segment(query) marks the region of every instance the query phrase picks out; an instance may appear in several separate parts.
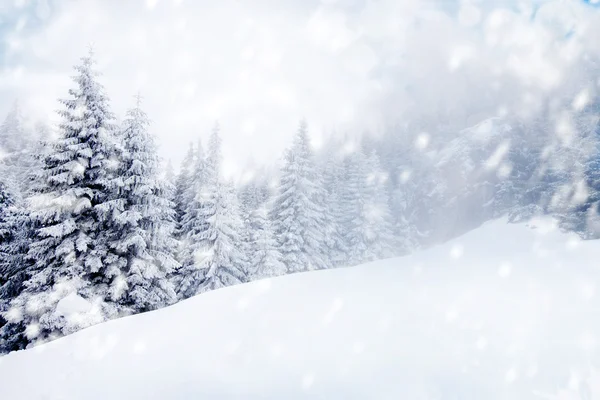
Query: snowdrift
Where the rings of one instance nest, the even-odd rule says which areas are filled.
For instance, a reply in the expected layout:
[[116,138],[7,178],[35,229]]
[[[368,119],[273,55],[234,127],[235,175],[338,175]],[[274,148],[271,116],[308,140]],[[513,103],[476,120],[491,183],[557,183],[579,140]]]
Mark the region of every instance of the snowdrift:
[[534,227],[494,221],[448,243],[411,256],[366,264],[358,267],[305,273],[257,282],[207,293],[166,309],[109,322],[47,344],[0,358],[0,391],[4,399],[355,399],[465,399],[598,398],[600,385],[593,365],[599,360],[600,298],[597,292],[600,275],[600,242],[581,242],[576,236],[559,233],[550,221],[539,221]]

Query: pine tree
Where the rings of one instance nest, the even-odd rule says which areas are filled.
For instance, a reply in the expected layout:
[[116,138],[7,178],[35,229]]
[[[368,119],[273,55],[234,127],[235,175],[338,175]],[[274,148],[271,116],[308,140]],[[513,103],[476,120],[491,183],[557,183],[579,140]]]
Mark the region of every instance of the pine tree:
[[16,100],[13,107],[0,127],[0,176],[2,176],[5,184],[9,186],[17,202],[20,202],[30,194],[31,186],[31,181],[30,176],[33,171],[40,167],[40,162],[36,155],[42,152],[42,147],[40,141],[46,137],[49,129],[44,125],[39,123],[34,126],[31,122],[24,117],[18,102]]
[[583,173],[584,177],[586,198],[582,201],[578,202],[571,206],[570,215],[562,217],[562,225],[577,232],[585,239],[596,239],[600,238],[600,123],[597,119],[592,133],[588,139],[584,142],[587,148],[591,149],[590,154],[585,161],[583,165]]
[[24,327],[19,324],[6,326],[7,321],[4,317],[10,310],[9,304],[11,300],[20,294],[23,288],[23,283],[27,276],[30,263],[25,259],[30,231],[30,224],[26,209],[18,206],[13,195],[9,191],[6,185],[0,180],[0,354],[7,352],[24,348],[27,342],[23,335]]
[[206,201],[210,206],[205,208],[204,216],[208,224],[208,229],[204,232],[202,240],[203,246],[203,252],[199,267],[205,270],[205,280],[198,292],[203,292],[240,283],[247,281],[246,272],[248,268],[246,255],[242,251],[242,238],[240,234],[243,228],[236,194],[232,184],[217,182],[216,186],[208,186],[214,190],[214,195]]
[[261,192],[261,188],[256,182],[252,181],[247,183],[240,189],[239,194],[239,201],[242,212],[245,217],[249,217],[250,213],[259,208],[266,200]]
[[[181,198],[183,198],[182,202],[183,215],[181,216],[180,229],[180,237],[185,238],[188,233],[193,232],[202,221],[199,221],[199,211],[201,207],[198,196],[203,190],[206,182],[206,159],[201,141],[199,139],[196,150],[193,154],[189,153],[186,157],[192,165],[188,172],[184,173],[188,175],[187,183],[185,184],[186,188],[182,190]],[[187,250],[182,249],[183,253]]]
[[156,309],[173,303],[176,299],[175,291],[169,277],[179,266],[172,255],[178,243],[172,238],[174,210],[172,204],[167,197],[164,184],[160,180],[158,171],[159,161],[153,137],[148,132],[149,121],[146,115],[140,107],[140,99],[138,95],[136,106],[128,111],[119,136],[122,142],[119,152],[119,168],[117,172],[119,184],[110,202],[106,202],[113,208],[112,217],[103,237],[109,247],[109,251],[117,257],[112,264],[119,267],[113,280],[109,291],[111,300],[118,304],[120,312],[135,313]]
[[27,244],[28,229],[30,224],[26,209],[18,206],[15,200],[15,196],[11,194],[4,182],[0,181],[0,313],[7,310],[6,303],[2,306],[2,301],[15,297],[20,291],[23,275],[27,262],[25,259]]
[[172,163],[170,159],[168,159],[167,164],[166,162],[164,173],[162,177],[163,181],[174,187],[176,178]]
[[395,253],[401,255],[411,253],[420,247],[419,240],[423,235],[419,231],[417,227],[417,209],[412,201],[415,199],[415,185],[411,182],[399,183],[393,192],[390,201],[390,210],[394,210],[393,214],[393,230],[397,248]]
[[278,241],[278,249],[282,255],[282,262],[286,265],[288,272],[295,272],[327,268],[328,264],[325,258],[326,248],[322,230],[324,218],[324,210],[320,204],[323,189],[318,179],[316,166],[310,146],[305,122],[301,122],[292,147],[286,152],[278,194],[274,200],[271,216],[274,226],[274,231]]
[[[172,235],[175,236],[175,231],[177,227],[175,207],[175,184],[176,178],[171,161],[169,159],[165,165],[165,169],[160,179],[160,182],[164,192],[164,197],[171,203],[172,219],[172,228],[173,230]],[[176,243],[178,241],[175,239]]]
[[29,340],[39,341],[57,335],[69,333],[117,315],[115,308],[105,302],[106,294],[101,287],[92,286],[92,281],[111,279],[110,263],[106,264],[108,253],[105,244],[98,240],[102,235],[107,217],[102,207],[112,189],[111,174],[118,165],[114,158],[115,139],[113,135],[113,118],[101,85],[97,82],[91,54],[82,58],[82,63],[75,67],[78,74],[74,79],[77,86],[69,91],[71,98],[61,101],[64,107],[61,111],[60,139],[53,144],[52,151],[44,158],[38,192],[32,200],[32,216],[37,227],[27,255],[34,263],[31,276],[19,296],[12,301],[10,315],[5,315],[11,324],[21,324],[26,326],[26,335]]
[[190,144],[188,151],[180,167],[174,187],[174,197],[173,201],[175,205],[175,218],[176,224],[175,233],[178,238],[184,237],[186,233],[183,227],[185,215],[189,208],[193,197],[193,191],[192,174],[191,170],[196,162],[194,161],[195,155],[193,146]]
[[344,164],[344,186],[340,198],[340,204],[343,216],[341,221],[343,234],[344,246],[348,250],[345,262],[348,266],[358,264],[366,260],[365,256],[367,252],[367,241],[365,237],[365,227],[366,223],[364,214],[366,199],[366,194],[364,189],[367,182],[367,175],[365,157],[360,149],[355,151],[346,158]]
[[325,203],[326,215],[328,219],[327,223],[324,227],[324,234],[330,261],[332,266],[343,266],[347,259],[348,250],[345,245],[343,237],[343,232],[342,228],[344,219],[343,210],[341,204],[341,197],[343,192],[344,180],[344,172],[341,157],[336,157],[334,152],[330,151],[327,159],[323,167],[322,174],[324,178],[324,183],[326,200]]
[[221,157],[221,141],[217,125],[210,138],[208,155],[206,159],[203,184],[198,190],[192,202],[192,208],[195,218],[191,219],[183,241],[184,246],[183,268],[177,279],[178,293],[180,298],[187,298],[199,293],[242,282],[246,280],[245,273],[246,256],[239,250],[242,246],[242,239],[240,233],[242,229],[242,222],[236,194],[231,184],[222,183],[220,175]]
[[277,242],[273,236],[271,222],[268,217],[268,211],[266,206],[261,206],[251,212],[248,219],[248,238],[249,244],[247,247],[249,256],[249,266],[248,270],[249,280],[253,280],[283,275],[286,273],[286,267],[281,261],[281,254],[277,248]]
[[366,181],[364,185],[365,195],[365,200],[363,212],[364,224],[364,239],[366,243],[366,253],[363,258],[366,260],[375,260],[393,256],[398,250],[393,228],[393,219],[389,207],[389,198],[386,187],[387,175],[382,171],[378,157],[375,152],[371,152],[365,161],[365,167],[368,172]]
[[[206,156],[203,145],[201,140],[198,140],[195,153],[194,154],[194,163],[192,171],[191,181],[193,185],[197,188],[201,187],[204,183],[205,179],[206,167]],[[192,194],[189,196],[193,196],[193,192]]]

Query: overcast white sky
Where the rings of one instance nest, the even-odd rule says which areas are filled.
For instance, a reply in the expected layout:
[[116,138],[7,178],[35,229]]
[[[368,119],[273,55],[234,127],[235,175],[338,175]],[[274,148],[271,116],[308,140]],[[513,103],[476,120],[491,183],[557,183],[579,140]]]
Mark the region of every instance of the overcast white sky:
[[[387,122],[449,108],[465,125],[493,112],[512,112],[533,93],[557,89],[579,55],[598,47],[591,38],[599,10],[578,0],[529,1],[387,0],[80,0],[0,0],[0,115],[5,115],[15,97],[38,114],[54,118],[58,98],[65,96],[71,84],[72,66],[93,42],[105,86],[116,114],[121,117],[139,89],[161,147],[161,155],[178,163],[191,141],[207,137],[216,119],[222,128],[228,170],[238,170],[251,158],[258,162],[275,160],[288,142],[300,118],[306,118],[316,146],[324,133],[377,131]],[[478,95],[486,91],[485,83],[494,94],[483,99]]]

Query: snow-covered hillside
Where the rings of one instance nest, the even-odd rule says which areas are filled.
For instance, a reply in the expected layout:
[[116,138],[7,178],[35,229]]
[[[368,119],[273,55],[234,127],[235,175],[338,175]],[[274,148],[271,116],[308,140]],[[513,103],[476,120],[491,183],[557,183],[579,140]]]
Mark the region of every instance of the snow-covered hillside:
[[232,287],[203,294],[166,309],[104,323],[51,343],[0,358],[0,391],[2,399],[301,399],[466,399],[597,398],[594,365],[598,361],[600,250],[600,242],[580,242],[576,237],[558,233],[548,221],[540,221],[535,228],[495,221],[441,246],[414,255],[350,268],[304,273]]

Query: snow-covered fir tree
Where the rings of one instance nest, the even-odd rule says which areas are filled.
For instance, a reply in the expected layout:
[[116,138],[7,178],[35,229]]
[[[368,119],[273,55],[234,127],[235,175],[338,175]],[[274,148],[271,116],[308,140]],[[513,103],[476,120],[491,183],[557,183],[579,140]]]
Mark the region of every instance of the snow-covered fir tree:
[[241,234],[243,227],[236,193],[232,183],[217,182],[216,188],[209,185],[208,189],[214,188],[214,193],[208,201],[212,206],[205,209],[204,217],[208,223],[208,227],[203,236],[203,250],[199,259],[201,268],[205,269],[205,280],[198,291],[203,292],[240,283],[247,281],[248,260],[243,251],[242,238]]
[[366,181],[364,185],[365,197],[363,213],[364,219],[364,237],[366,244],[366,253],[363,260],[374,260],[391,257],[399,251],[398,246],[398,242],[394,235],[393,219],[389,207],[389,196],[387,192],[386,182],[388,178],[381,168],[379,158],[374,151],[365,159],[365,167],[367,171]]
[[324,227],[324,235],[330,261],[332,266],[343,266],[347,259],[348,250],[345,245],[342,228],[344,219],[343,210],[341,203],[341,196],[343,192],[344,178],[343,157],[337,154],[334,149],[329,149],[328,155],[326,160],[322,167],[322,173],[325,190],[325,212],[328,218],[327,223]]
[[75,87],[69,91],[71,98],[61,101],[64,107],[61,111],[60,136],[44,160],[37,194],[31,201],[32,213],[36,228],[29,249],[28,256],[34,264],[24,289],[10,304],[10,310],[4,314],[10,324],[19,324],[26,327],[25,334],[30,341],[40,341],[53,336],[69,333],[117,315],[117,308],[108,300],[108,289],[104,286],[98,286],[92,282],[111,280],[110,265],[106,263],[108,254],[106,244],[100,240],[105,229],[106,216],[102,210],[102,204],[108,200],[112,188],[111,176],[118,164],[113,158],[115,146],[113,119],[102,87],[97,81],[91,53],[76,66]]
[[171,203],[172,207],[172,211],[173,231],[172,235],[175,236],[175,233],[177,226],[175,207],[175,186],[176,176],[172,164],[170,160],[168,160],[164,167],[164,171],[160,177],[160,181],[164,191],[164,195]]
[[239,191],[239,202],[245,216],[247,216],[253,211],[264,205],[268,200],[270,196],[269,190],[263,182],[259,182],[255,180],[252,180],[244,184]]
[[12,108],[0,127],[0,175],[16,196],[16,200],[20,202],[30,194],[32,184],[30,175],[41,166],[37,155],[43,152],[43,145],[41,141],[47,138],[49,129],[44,123],[36,123],[24,116],[20,105],[16,100]]
[[249,280],[253,280],[283,275],[287,272],[285,265],[281,261],[282,256],[277,247],[277,242],[274,237],[271,222],[268,216],[268,209],[265,204],[250,212],[247,223],[248,241],[248,258],[249,263],[248,272]]
[[[176,285],[179,289],[180,295],[184,292],[183,288],[187,285],[196,289],[204,279],[204,271],[190,269],[195,263],[195,252],[200,244],[196,236],[207,229],[207,223],[202,216],[203,201],[205,190],[207,183],[207,162],[201,141],[199,139],[196,152],[188,152],[180,173],[180,178],[187,176],[187,181],[185,184],[181,179],[182,190],[180,195],[183,213],[181,219],[179,232],[180,242],[180,246],[179,257],[182,263],[186,268],[180,275],[175,277]],[[192,291],[190,294],[183,295],[186,297],[193,295]]]
[[173,166],[171,160],[169,159],[165,165],[164,173],[162,177],[165,182],[167,182],[174,187],[175,182],[176,178]]
[[4,182],[0,181],[0,354],[23,348],[27,343],[23,335],[24,327],[20,324],[6,325],[5,313],[9,311],[10,301],[22,291],[24,282],[28,274],[29,260],[25,259],[30,233],[30,222],[26,208],[20,207]]
[[393,220],[393,229],[396,245],[396,249],[395,253],[399,255],[407,254],[414,251],[420,247],[419,241],[424,235],[419,232],[417,225],[417,220],[418,210],[412,202],[418,196],[413,192],[414,183],[410,182],[410,178],[406,178],[407,180],[399,184],[393,191],[390,197],[390,208]]
[[297,272],[309,270],[322,269],[329,267],[326,255],[327,251],[322,229],[324,218],[324,210],[321,203],[323,189],[317,175],[317,168],[309,142],[306,123],[302,121],[294,138],[293,146],[286,152],[278,192],[274,200],[271,212],[275,235],[278,241],[278,249],[282,255],[282,261],[286,266],[288,272]]
[[579,182],[575,181],[575,185],[571,202],[570,212],[562,216],[561,221],[564,227],[577,232],[585,239],[596,239],[600,238],[600,123],[597,116],[592,133],[582,144],[589,152],[583,163],[582,170],[583,168],[582,178]]
[[[198,229],[198,225],[203,223],[199,218],[199,211],[202,205],[199,201],[198,194],[202,192],[206,182],[207,162],[202,143],[199,139],[195,152],[187,154],[184,164],[191,163],[191,167],[185,167],[189,171],[182,170],[182,177],[187,175],[187,182],[182,184],[180,199],[182,213],[180,221],[180,225],[179,234],[181,238],[185,238],[187,234]],[[185,253],[186,249],[180,250]]]
[[193,198],[194,189],[192,179],[193,178],[192,173],[194,166],[195,152],[191,143],[190,146],[182,163],[181,164],[174,186],[174,192],[173,199],[175,210],[175,218],[176,224],[175,233],[178,238],[184,237],[185,233],[182,227],[185,216],[190,206],[190,203]]
[[195,194],[192,207],[196,217],[190,220],[193,224],[186,227],[186,235],[183,239],[184,247],[183,267],[179,275],[176,279],[179,298],[187,298],[199,293],[243,282],[246,280],[247,261],[242,251],[242,243],[241,232],[243,227],[236,193],[231,184],[223,183],[220,174],[221,162],[221,142],[218,125],[211,134],[205,166],[204,181]]
[[347,156],[344,161],[344,185],[340,198],[340,206],[342,210],[341,230],[343,235],[344,246],[347,250],[346,258],[343,262],[347,265],[352,265],[360,263],[365,260],[365,255],[367,251],[367,241],[365,237],[365,233],[366,224],[364,211],[366,199],[365,186],[367,183],[367,172],[365,168],[366,164],[365,157],[361,149],[357,149]]
[[173,239],[174,217],[173,205],[166,195],[165,184],[160,180],[158,168],[159,161],[153,136],[148,132],[149,120],[140,106],[140,97],[138,96],[136,106],[128,111],[118,136],[122,143],[118,148],[119,167],[116,172],[117,185],[113,190],[111,201],[104,203],[112,208],[110,223],[101,238],[107,243],[113,259],[110,266],[115,269],[109,273],[114,277],[109,290],[110,298],[120,306],[120,313],[136,313],[160,308],[175,302],[176,296],[170,276],[180,265],[173,257],[178,243]]
[[[205,179],[207,157],[204,150],[204,147],[201,140],[199,139],[196,146],[193,160],[195,161],[191,170],[191,181],[193,186],[197,188],[203,186]],[[193,196],[193,191],[189,196]]]

